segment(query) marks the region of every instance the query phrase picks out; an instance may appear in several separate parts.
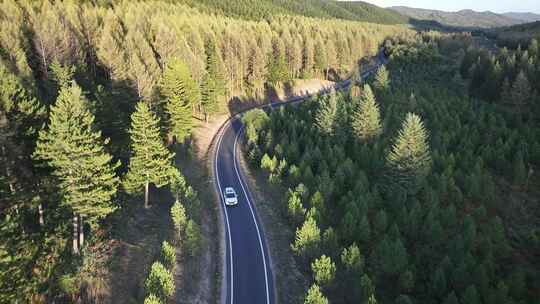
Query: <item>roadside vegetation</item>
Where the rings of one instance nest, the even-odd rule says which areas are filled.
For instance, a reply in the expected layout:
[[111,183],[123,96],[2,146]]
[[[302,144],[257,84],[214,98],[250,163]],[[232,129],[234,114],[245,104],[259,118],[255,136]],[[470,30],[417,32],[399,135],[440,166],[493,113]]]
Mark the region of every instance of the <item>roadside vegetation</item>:
[[[295,79],[323,78],[337,80],[349,75],[360,58],[375,54],[386,37],[413,35],[411,31],[402,26],[374,24],[340,19],[319,19],[289,14],[261,20],[228,17],[224,14],[211,14],[193,3],[164,1],[25,1],[4,0],[0,5],[0,302],[50,302],[147,301],[151,303],[173,301],[181,277],[198,280],[215,275],[215,267],[207,267],[205,275],[196,275],[201,267],[182,267],[188,264],[198,265],[205,240],[215,230],[203,225],[212,225],[213,199],[204,193],[202,203],[195,190],[207,187],[203,172],[179,172],[179,163],[204,172],[205,165],[193,165],[193,129],[228,111],[228,100],[238,95],[262,99],[276,89],[286,90]],[[185,182],[184,174],[194,179]],[[169,216],[171,205],[175,215]]]
[[535,303],[539,296],[537,288],[540,279],[536,270],[540,262],[536,253],[539,248],[538,177],[535,171],[540,161],[538,117],[540,113],[536,65],[540,59],[533,40],[528,49],[500,50],[493,54],[471,48],[471,38],[466,35],[442,35],[435,33],[424,33],[411,40],[396,40],[385,45],[391,59],[387,69],[381,69],[369,82],[360,84],[349,93],[335,93],[315,98],[300,105],[284,107],[268,113],[256,109],[245,116],[247,157],[253,165],[265,171],[269,182],[290,188],[274,205],[296,230],[296,236],[290,239],[291,248],[304,272],[312,277],[312,286],[306,291],[304,303]]

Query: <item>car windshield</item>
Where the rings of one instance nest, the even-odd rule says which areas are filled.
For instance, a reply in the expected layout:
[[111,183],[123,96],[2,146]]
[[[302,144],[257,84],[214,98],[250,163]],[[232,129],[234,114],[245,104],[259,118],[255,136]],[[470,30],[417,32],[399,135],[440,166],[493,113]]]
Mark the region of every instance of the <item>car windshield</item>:
[[235,193],[233,193],[227,192],[226,195],[227,198],[235,198],[236,197]]

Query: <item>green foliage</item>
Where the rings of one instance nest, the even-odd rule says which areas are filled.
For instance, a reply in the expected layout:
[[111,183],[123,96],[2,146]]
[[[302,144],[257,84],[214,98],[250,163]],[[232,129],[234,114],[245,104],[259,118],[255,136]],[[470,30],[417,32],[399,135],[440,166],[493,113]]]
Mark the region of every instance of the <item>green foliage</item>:
[[337,99],[334,92],[328,96],[320,97],[319,100],[319,107],[315,115],[316,126],[322,134],[328,135],[332,135],[334,133],[336,125],[337,105]]
[[392,176],[394,181],[399,184],[410,189],[416,189],[429,172],[432,163],[428,140],[428,134],[419,116],[412,113],[408,113],[402,126],[398,136],[395,140],[392,147],[392,151],[388,154],[387,161],[392,170]]
[[202,87],[202,104],[206,114],[213,114],[221,111],[221,109],[226,90],[225,85],[225,78],[223,74],[222,62],[214,41],[208,39],[206,47],[206,73],[203,80]]
[[312,285],[308,291],[308,292],[304,301],[304,304],[328,304],[328,300],[323,294],[320,289],[318,285],[314,284],[315,285]]
[[292,250],[298,255],[303,257],[309,260],[310,257],[316,256],[319,249],[320,244],[321,240],[321,233],[319,228],[314,218],[312,217],[307,217],[302,226],[297,229],[294,243],[291,246]]
[[389,88],[390,84],[389,72],[388,71],[384,65],[377,70],[375,77],[374,87],[379,90],[385,90]]
[[186,226],[188,221],[184,207],[177,199],[171,208],[170,213],[174,228],[175,233],[175,237],[178,241],[184,238]]
[[161,252],[161,258],[165,267],[173,272],[176,266],[176,251],[174,247],[166,241],[162,241]]
[[94,117],[88,109],[88,102],[77,85],[74,84],[70,87],[62,88],[55,105],[51,107],[49,122],[47,128],[39,132],[39,137],[34,155],[35,160],[44,160],[47,165],[53,169],[53,173],[60,182],[59,186],[62,196],[62,203],[70,207],[77,214],[84,215],[90,224],[95,225],[98,220],[106,216],[116,209],[111,200],[116,193],[119,180],[114,170],[120,165],[112,162],[112,156],[105,151],[104,146],[108,141],[102,139],[101,132],[94,130]]
[[173,295],[174,291],[174,279],[172,273],[165,268],[160,262],[154,262],[151,267],[150,272],[145,282],[145,289],[148,295],[157,295],[160,299],[165,300]]
[[351,123],[355,134],[358,139],[362,141],[368,141],[377,137],[382,133],[382,128],[380,118],[380,112],[373,93],[370,86],[366,84],[363,89],[358,107],[352,117],[352,121]]
[[[131,130],[130,128],[132,154],[129,161],[129,168],[123,182],[124,187],[128,193],[136,194],[141,193],[146,185],[153,183],[158,187],[163,186],[169,182],[172,169],[172,161],[175,155],[167,150],[160,135],[159,120],[151,111],[145,102],[138,102],[136,110],[131,116]],[[148,203],[145,199],[145,207]]]
[[292,222],[295,226],[301,223],[302,223],[304,215],[306,212],[305,208],[303,207],[300,194],[295,191],[293,191],[289,189],[289,196],[287,200],[287,206],[288,214]]
[[200,228],[197,223],[190,219],[187,223],[185,230],[185,239],[184,244],[188,255],[193,256],[197,256],[202,248],[202,238]]
[[176,59],[172,59],[167,63],[163,73],[161,88],[162,92],[166,99],[166,103],[165,108],[168,115],[168,119],[167,123],[170,136],[175,138],[178,142],[182,143],[190,134],[194,125],[192,114],[193,110],[200,100],[200,90],[195,80],[194,80],[188,67],[183,61]]
[[75,66],[65,66],[61,65],[59,61],[55,59],[50,66],[51,71],[53,80],[55,81],[59,89],[65,88],[69,87],[74,79],[75,70]]
[[257,144],[259,139],[259,133],[268,122],[269,118],[265,111],[261,109],[254,109],[245,113],[242,117],[242,121],[245,127],[245,135],[247,139],[248,144],[251,145]]
[[364,266],[364,260],[357,245],[354,243],[347,248],[344,248],[341,254],[341,261],[342,263],[348,271],[352,271],[360,274]]
[[329,286],[333,283],[336,273],[336,267],[335,263],[330,259],[332,258],[325,256],[327,255],[323,255],[311,263],[311,266],[315,282],[320,286]]
[[149,294],[146,298],[145,297],[144,304],[160,304],[162,303],[160,299],[156,296],[154,294]]

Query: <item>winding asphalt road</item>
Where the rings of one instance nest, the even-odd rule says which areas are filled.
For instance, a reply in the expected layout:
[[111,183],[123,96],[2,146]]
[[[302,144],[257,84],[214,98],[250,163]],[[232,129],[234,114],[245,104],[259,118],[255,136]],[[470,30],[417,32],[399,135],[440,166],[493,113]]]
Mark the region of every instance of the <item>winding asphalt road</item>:
[[[275,292],[270,260],[263,230],[255,210],[254,201],[240,167],[236,151],[243,129],[241,121],[241,112],[228,119],[219,130],[216,136],[217,141],[214,152],[213,172],[216,186],[219,195],[223,213],[225,229],[226,256],[225,261],[226,266],[224,277],[226,285],[225,295],[221,297],[225,304],[275,304]],[[234,188],[238,195],[238,205],[231,207],[224,206],[223,190],[229,186]],[[296,97],[283,102],[265,105],[260,107],[269,109],[288,104],[301,102],[313,96],[309,94],[304,96]],[[361,74],[363,80],[387,61],[382,50],[377,57],[377,64]],[[351,80],[347,80],[337,85],[333,89],[345,89],[351,84]],[[326,89],[317,93],[322,94],[328,93],[331,89]]]

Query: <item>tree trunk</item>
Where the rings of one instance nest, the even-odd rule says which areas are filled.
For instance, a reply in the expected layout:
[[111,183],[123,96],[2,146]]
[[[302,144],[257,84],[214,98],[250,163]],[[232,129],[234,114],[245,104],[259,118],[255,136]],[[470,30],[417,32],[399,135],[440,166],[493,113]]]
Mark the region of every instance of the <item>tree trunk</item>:
[[72,244],[73,248],[73,252],[75,255],[79,255],[78,238],[78,218],[74,213],[73,218],[73,242]]
[[43,208],[42,203],[39,203],[38,208],[39,220],[39,224],[40,226],[44,226],[44,218],[43,214],[44,212]]
[[83,216],[81,215],[79,215],[79,246],[81,250],[82,250],[84,243],[84,225]]
[[149,207],[148,201],[149,199],[149,182],[146,182],[145,185],[145,198],[144,207],[147,208]]

